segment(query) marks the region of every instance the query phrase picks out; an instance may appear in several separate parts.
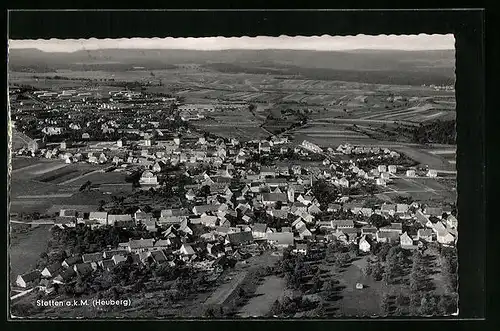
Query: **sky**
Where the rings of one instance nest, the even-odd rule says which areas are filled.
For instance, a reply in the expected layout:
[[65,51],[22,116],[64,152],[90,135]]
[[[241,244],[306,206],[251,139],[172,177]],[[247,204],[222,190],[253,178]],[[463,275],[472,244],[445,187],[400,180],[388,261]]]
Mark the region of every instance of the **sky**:
[[91,39],[67,39],[61,40],[57,39],[41,40],[9,40],[9,48],[13,49],[26,48],[34,48],[49,52],[71,52],[81,50],[90,50],[110,48],[115,49],[176,49],[199,50],[258,49],[285,49],[331,51],[367,49],[394,50],[453,50],[455,42],[453,34],[439,35],[431,35],[422,34],[418,35],[384,35],[370,36],[366,35],[346,36],[332,36],[326,35],[322,36],[306,37],[299,36],[295,37],[284,36],[276,37],[259,36],[255,37],[230,37],[178,38],[155,38]]

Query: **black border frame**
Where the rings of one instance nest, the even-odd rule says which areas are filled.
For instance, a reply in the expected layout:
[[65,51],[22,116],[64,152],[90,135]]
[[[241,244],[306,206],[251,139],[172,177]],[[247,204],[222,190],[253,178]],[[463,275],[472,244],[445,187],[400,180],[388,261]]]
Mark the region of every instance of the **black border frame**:
[[[219,11],[215,10],[133,11],[12,11],[8,13],[8,36],[13,39],[88,38],[156,37],[173,36],[219,36],[296,35],[415,34],[424,33],[431,34],[454,33],[456,42],[457,155],[458,183],[458,207],[460,220],[460,239],[458,243],[460,279],[459,284],[460,306],[460,319],[484,318],[486,313],[486,244],[486,219],[485,116],[485,55],[484,32],[485,12],[481,10],[433,10],[363,10],[347,11],[311,10],[304,11],[292,10],[277,11],[247,10]],[[343,322],[343,326],[368,328],[368,324],[360,320]],[[45,322],[13,322],[17,325],[31,329]],[[331,326],[330,322],[316,321],[306,327],[320,328]],[[198,322],[174,321],[187,327],[203,326]],[[403,320],[391,324],[398,328],[413,328]],[[51,323],[51,329],[68,327],[66,323]],[[269,321],[271,328],[288,321]],[[464,321],[464,329],[470,329],[476,323]],[[252,322],[246,321],[239,326],[257,326]],[[304,327],[303,321],[293,321],[294,326]],[[226,322],[209,322],[213,327],[221,325]],[[380,326],[379,320],[374,320],[370,327]],[[109,327],[109,321],[97,323]],[[136,326],[138,321],[126,321]],[[153,321],[147,326],[157,324]],[[85,324],[81,324],[85,328],[89,327]]]

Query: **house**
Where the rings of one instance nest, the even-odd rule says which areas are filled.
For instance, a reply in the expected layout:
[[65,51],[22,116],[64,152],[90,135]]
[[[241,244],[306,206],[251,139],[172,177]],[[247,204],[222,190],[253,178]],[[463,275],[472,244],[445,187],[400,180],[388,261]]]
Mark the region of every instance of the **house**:
[[83,263],[96,263],[102,260],[103,258],[103,254],[99,252],[99,253],[82,254],[82,259]]
[[380,230],[376,232],[376,241],[380,243],[384,243],[388,242],[389,243],[393,243],[398,241],[400,237],[400,235],[398,232],[382,231],[381,232]]
[[406,171],[406,177],[416,177],[416,173],[415,170],[411,169],[410,169]]
[[147,250],[153,248],[154,244],[154,239],[144,239],[134,240],[130,239],[128,243],[128,251],[131,252],[139,252]]
[[67,268],[69,268],[78,263],[82,262],[82,260],[81,256],[74,255],[74,256],[69,257],[67,258],[61,263],[62,267]]
[[140,178],[139,183],[142,185],[158,185],[158,179],[156,175],[155,175],[150,171],[144,171]]
[[308,207],[307,212],[310,214],[317,214],[321,213],[321,209],[315,204],[313,204]]
[[306,225],[303,221],[301,217],[297,218],[292,224],[292,227],[296,229],[298,229],[298,228]]
[[54,264],[49,265],[42,270],[41,275],[42,277],[49,278],[55,277],[60,271],[62,268],[61,263],[57,262],[53,263]]
[[396,211],[394,211],[398,214],[403,214],[408,212],[409,210],[409,205],[405,204],[396,204]]
[[413,239],[406,233],[408,232],[404,232],[400,237],[400,244],[402,248],[410,248],[414,247],[413,243]]
[[151,252],[151,256],[154,261],[154,262],[159,264],[163,263],[167,261],[167,258],[163,251],[159,250],[155,251],[153,251]]
[[122,255],[126,255],[127,251],[122,249],[115,249],[117,250],[104,251],[102,255],[103,258],[106,259],[111,259],[113,256],[121,254]]
[[402,223],[392,223],[389,225],[384,226],[379,229],[380,232],[391,232],[395,233],[402,234]]
[[20,275],[17,276],[16,283],[17,286],[24,288],[28,287],[29,284],[35,282],[39,280],[41,276],[41,274],[39,270],[34,270],[27,273]]
[[195,252],[192,246],[188,244],[182,244],[182,245],[179,250],[180,254],[188,256],[194,255],[195,253]]
[[87,133],[83,133],[82,135],[82,139],[86,139],[86,140],[90,139],[90,135]]
[[340,210],[341,208],[340,204],[332,203],[328,205],[327,210],[329,212],[336,212]]
[[117,255],[113,255],[113,257],[111,259],[115,265],[119,265],[118,264],[126,261],[128,259],[124,256],[126,255],[119,254],[115,254]]
[[314,201],[314,197],[313,197],[309,195],[302,195],[301,193],[297,199],[297,201],[299,201],[305,205],[309,205],[310,204]]
[[393,216],[396,212],[396,208],[397,208],[395,204],[383,204],[381,207],[381,212],[385,214],[387,214]]
[[81,276],[85,276],[90,274],[97,269],[97,264],[93,265],[91,264],[93,263],[80,263],[74,265],[73,268],[76,273]]
[[428,176],[426,177],[430,177],[433,178],[437,177],[437,171],[432,169],[429,169],[426,175]]
[[153,218],[153,217],[152,213],[148,213],[142,212],[139,208],[134,214],[134,218],[137,223],[140,222],[144,224],[147,222],[151,221]]
[[141,221],[141,223],[145,226],[147,231],[154,232],[158,231],[157,230],[156,221],[152,218],[144,220]]
[[229,233],[227,236],[228,242],[232,245],[236,245],[247,244],[252,243],[254,239],[251,231],[242,231],[241,232]]
[[267,234],[267,242],[278,247],[286,247],[290,246],[294,244],[294,240],[292,232],[283,232],[282,228],[282,232],[270,233]]
[[430,229],[418,229],[417,232],[417,239],[420,240],[427,242],[432,242],[433,240],[433,231]]
[[436,217],[441,218],[443,213],[443,209],[439,207],[426,207],[424,210],[424,214],[429,216],[433,216]]
[[353,220],[331,220],[330,223],[332,229],[341,229],[350,228],[354,228],[354,224]]
[[389,165],[388,168],[388,172],[394,174],[397,172],[397,167],[394,165]]
[[458,221],[456,217],[450,214],[446,219],[446,223],[449,228],[456,229],[458,226]]
[[371,246],[369,242],[367,241],[366,236],[367,235],[363,235],[360,240],[358,246],[360,251],[365,252],[365,253],[370,252],[371,248]]
[[293,250],[294,253],[299,254],[307,255],[308,249],[308,248],[307,244],[297,244],[295,248]]
[[192,229],[188,226],[187,219],[185,221],[181,222],[179,229],[179,231],[181,231],[186,234],[193,235],[193,233]]
[[65,284],[69,282],[72,278],[76,276],[76,273],[73,268],[68,268],[55,277],[53,278],[52,282],[55,284]]
[[310,230],[308,230],[306,226],[302,226],[298,228],[297,227],[297,231],[301,239],[307,239],[312,237],[312,234]]
[[361,228],[361,235],[363,236],[372,238],[376,236],[377,229],[376,227],[372,227],[366,226]]
[[195,215],[201,215],[205,213],[212,212],[217,212],[219,207],[219,206],[212,204],[208,205],[198,205],[193,207],[193,210],[192,210]]
[[420,226],[427,226],[428,223],[430,223],[429,217],[422,212],[423,211],[417,210],[415,214],[416,221],[422,225]]
[[262,198],[261,200],[264,205],[270,205],[278,203],[287,204],[288,200],[287,194],[281,193],[264,193],[262,194]]
[[264,223],[255,223],[252,227],[252,234],[254,239],[262,239],[266,238],[267,229],[267,225]]
[[89,215],[89,221],[96,221],[100,224],[103,225],[107,225],[107,221],[108,213],[106,212],[91,212]]
[[107,220],[107,224],[110,225],[120,224],[124,224],[128,223],[133,222],[132,216],[129,214],[123,214],[119,215],[109,214]]
[[106,259],[108,260],[103,260],[99,262],[99,266],[104,270],[108,272],[112,270],[114,268],[115,264],[112,259]]
[[378,165],[377,170],[381,173],[387,172],[387,168],[386,165]]
[[356,228],[345,228],[341,230],[347,237],[347,243],[356,243],[360,233],[360,230]]
[[450,245],[454,243],[455,239],[455,237],[447,230],[443,230],[445,231],[438,231],[436,235],[437,239],[437,243],[438,242],[444,245]]
[[377,178],[376,181],[376,185],[381,186],[386,186],[386,180],[382,178]]
[[286,219],[287,218],[289,213],[288,210],[282,210],[284,209],[279,210],[272,208],[274,209],[267,210],[267,214],[268,214],[276,218],[282,219]]
[[200,217],[200,222],[205,226],[214,228],[217,224],[218,217],[216,216],[211,216],[204,214]]
[[154,172],[160,172],[162,168],[161,167],[160,163],[158,162],[154,163],[154,164],[151,170]]

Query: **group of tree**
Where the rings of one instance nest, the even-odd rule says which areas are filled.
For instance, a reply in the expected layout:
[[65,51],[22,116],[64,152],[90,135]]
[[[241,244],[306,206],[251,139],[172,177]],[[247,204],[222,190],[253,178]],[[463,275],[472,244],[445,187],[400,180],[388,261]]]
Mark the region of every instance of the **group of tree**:
[[152,234],[143,227],[126,228],[111,226],[102,227],[93,229],[83,224],[79,224],[75,227],[62,229],[55,227],[53,228],[50,243],[51,249],[60,249],[75,254],[80,254],[91,253],[105,250],[108,247],[117,247],[119,242],[125,242],[132,238],[151,238]]
[[422,124],[414,129],[413,134],[413,142],[421,144],[428,144],[432,143],[441,144],[456,144],[456,121],[454,120],[444,121],[438,120],[431,123],[426,124]]
[[341,193],[341,192],[337,187],[330,183],[324,180],[319,180],[314,183],[313,182],[312,191],[313,194],[317,199],[321,206],[327,206],[331,203],[334,202]]

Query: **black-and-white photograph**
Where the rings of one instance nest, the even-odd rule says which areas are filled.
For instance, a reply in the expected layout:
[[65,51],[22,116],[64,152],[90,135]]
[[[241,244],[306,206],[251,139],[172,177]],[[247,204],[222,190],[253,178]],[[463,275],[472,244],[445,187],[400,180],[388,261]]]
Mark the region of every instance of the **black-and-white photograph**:
[[9,39],[8,44],[8,80],[10,152],[10,227],[9,252],[10,316],[15,319],[95,318],[276,319],[458,316],[457,240],[458,236],[456,161],[455,43],[454,34],[414,35],[390,35],[121,38],[117,39]]

